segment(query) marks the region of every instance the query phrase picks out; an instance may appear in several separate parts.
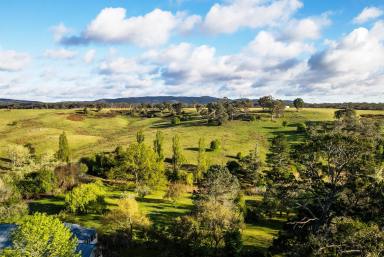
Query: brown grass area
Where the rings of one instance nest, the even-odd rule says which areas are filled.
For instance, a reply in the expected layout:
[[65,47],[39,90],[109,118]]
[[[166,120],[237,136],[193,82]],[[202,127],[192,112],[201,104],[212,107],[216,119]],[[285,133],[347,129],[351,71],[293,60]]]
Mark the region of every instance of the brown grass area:
[[84,119],[84,117],[80,115],[76,114],[71,114],[67,116],[67,119],[73,121],[83,121]]

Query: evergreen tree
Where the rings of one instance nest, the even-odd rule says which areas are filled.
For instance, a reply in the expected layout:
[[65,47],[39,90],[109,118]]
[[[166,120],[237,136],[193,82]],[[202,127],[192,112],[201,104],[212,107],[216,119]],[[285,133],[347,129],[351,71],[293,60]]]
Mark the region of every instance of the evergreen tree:
[[289,148],[288,143],[285,137],[280,135],[272,139],[270,148],[270,152],[267,156],[266,162],[269,168],[266,172],[267,188],[264,196],[263,203],[271,216],[273,209],[281,212],[284,211],[288,214],[290,207],[289,200],[289,196],[290,190],[295,179],[290,167],[290,163]]
[[153,148],[155,153],[156,153],[157,157],[157,159],[159,162],[164,160],[164,152],[163,145],[164,137],[162,132],[161,131],[157,131],[155,139],[153,143],[154,144]]
[[180,144],[179,136],[177,135],[175,135],[172,140],[172,154],[173,152],[172,159],[172,165],[174,178],[177,179],[181,176],[179,176],[180,170],[182,165],[185,160],[184,155],[183,157],[182,150]]
[[142,143],[143,143],[145,138],[144,133],[142,129],[141,129],[137,132],[136,137],[137,143],[141,144]]
[[57,159],[64,162],[69,162],[70,160],[70,152],[67,138],[65,132],[64,132],[60,135],[59,140],[59,149],[57,153]]
[[195,181],[197,181],[201,179],[203,175],[203,174],[208,168],[208,164],[206,154],[205,142],[203,138],[200,138],[198,143],[198,147],[197,164],[195,176]]

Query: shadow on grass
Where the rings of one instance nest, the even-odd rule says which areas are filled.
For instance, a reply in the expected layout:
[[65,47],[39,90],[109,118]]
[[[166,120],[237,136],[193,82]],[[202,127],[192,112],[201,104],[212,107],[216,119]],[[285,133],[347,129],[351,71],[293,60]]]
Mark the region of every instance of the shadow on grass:
[[47,196],[45,198],[29,202],[28,205],[29,209],[31,213],[39,212],[46,213],[50,215],[57,214],[61,211],[65,209],[64,202],[64,197],[58,196]]

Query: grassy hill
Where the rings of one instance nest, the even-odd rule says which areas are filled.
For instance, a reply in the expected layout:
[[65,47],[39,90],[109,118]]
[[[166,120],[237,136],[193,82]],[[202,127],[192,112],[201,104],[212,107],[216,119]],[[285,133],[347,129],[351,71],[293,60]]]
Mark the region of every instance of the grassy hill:
[[[50,151],[56,151],[58,147],[58,138],[62,131],[66,131],[74,160],[86,155],[102,151],[109,151],[120,145],[125,146],[136,140],[136,131],[143,129],[146,143],[150,146],[157,130],[163,131],[165,138],[165,157],[171,157],[171,139],[173,135],[178,134],[188,163],[196,164],[196,149],[199,138],[204,137],[207,147],[212,139],[219,139],[222,143],[222,150],[218,152],[207,152],[211,164],[224,164],[239,152],[246,154],[258,144],[263,160],[267,151],[269,143],[268,139],[279,133],[284,133],[292,144],[300,140],[301,134],[296,132],[296,124],[308,121],[317,121],[332,120],[335,109],[305,109],[298,112],[292,109],[285,112],[284,117],[271,121],[268,114],[259,109],[251,109],[255,113],[259,114],[262,119],[254,121],[232,121],[222,126],[208,126],[203,120],[187,121],[175,126],[171,125],[169,118],[134,118],[123,115],[111,113],[111,109],[104,109],[100,112],[92,112],[86,115],[80,115],[78,110],[0,110],[0,157],[4,157],[7,145],[32,143],[36,148],[38,154]],[[187,194],[175,205],[163,199],[164,191],[160,190],[138,201],[141,207],[150,216],[154,223],[163,222],[171,222],[173,218],[189,211],[192,205],[191,194]],[[281,219],[273,219],[266,221],[246,225],[242,233],[245,247],[256,249],[263,251],[267,249],[283,224]],[[42,211],[52,214],[57,214],[64,209],[64,201],[62,196],[55,196],[29,202],[31,211]],[[102,229],[101,215],[89,214],[65,217],[70,221],[75,222],[91,227]],[[123,192],[132,188],[119,188],[108,186],[107,208],[114,208],[117,197]],[[122,256],[151,256],[157,254],[133,249],[131,253],[122,253]],[[246,199],[248,204],[262,200],[259,196],[253,196]],[[384,111],[358,111],[358,114],[384,114]],[[287,126],[283,126],[283,121],[287,121]],[[195,109],[186,109],[192,113]]]

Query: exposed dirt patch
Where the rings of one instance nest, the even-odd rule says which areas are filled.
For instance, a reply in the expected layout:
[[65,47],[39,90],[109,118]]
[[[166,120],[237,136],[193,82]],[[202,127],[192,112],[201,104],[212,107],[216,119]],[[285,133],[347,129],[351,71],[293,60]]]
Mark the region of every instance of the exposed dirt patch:
[[68,115],[67,118],[68,120],[75,121],[83,121],[84,119],[84,117],[80,115],[76,114],[70,114],[72,115]]

